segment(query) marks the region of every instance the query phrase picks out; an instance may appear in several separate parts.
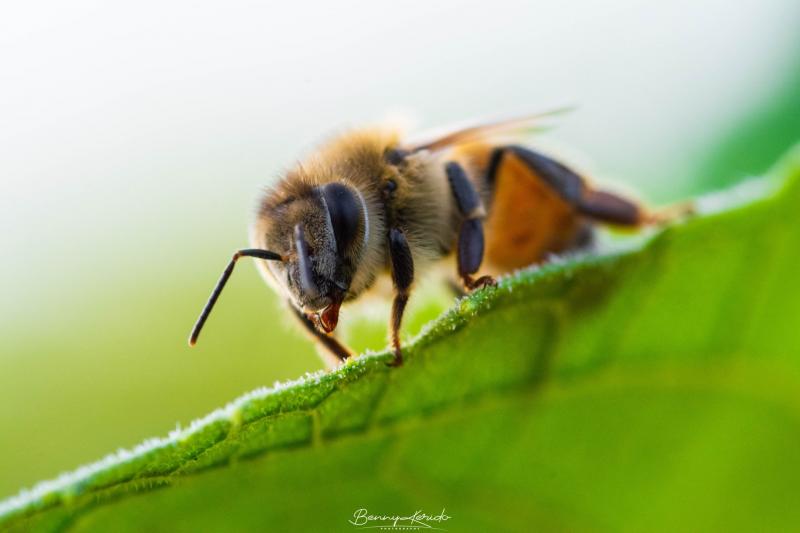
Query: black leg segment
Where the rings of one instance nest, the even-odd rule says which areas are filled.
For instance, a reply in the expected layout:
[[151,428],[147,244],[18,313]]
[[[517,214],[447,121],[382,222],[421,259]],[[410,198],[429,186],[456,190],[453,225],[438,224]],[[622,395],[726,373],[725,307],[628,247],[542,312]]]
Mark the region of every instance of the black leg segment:
[[629,200],[623,198],[614,194],[601,191],[586,191],[578,205],[581,213],[596,220],[613,224],[628,226],[637,226],[642,220],[642,211],[639,205]]
[[392,278],[395,290],[390,327],[392,345],[395,357],[391,365],[400,366],[403,362],[399,335],[404,311],[409,298],[410,288],[414,279],[414,267],[413,258],[406,237],[400,229],[392,228],[389,232],[388,238],[392,272]]
[[463,279],[477,272],[480,267],[482,261],[484,250],[484,237],[482,221],[478,218],[465,220],[462,224],[459,236],[457,256],[459,274]]
[[469,180],[462,166],[455,162],[450,162],[446,164],[446,171],[451,189],[458,205],[459,210],[462,215],[467,218],[475,218],[484,216],[480,197],[472,184]]
[[483,276],[475,281],[471,276],[478,271],[482,263],[484,251],[484,236],[482,219],[485,217],[485,213],[480,196],[467,176],[462,166],[455,162],[448,162],[445,168],[451,188],[457,204],[460,214],[464,217],[459,234],[457,254],[458,272],[466,288],[470,290],[489,284],[496,284],[490,276]]
[[389,248],[391,257],[392,271],[392,277],[395,288],[400,291],[404,291],[409,289],[414,279],[414,267],[412,255],[406,238],[402,231],[396,228],[392,228],[389,233]]

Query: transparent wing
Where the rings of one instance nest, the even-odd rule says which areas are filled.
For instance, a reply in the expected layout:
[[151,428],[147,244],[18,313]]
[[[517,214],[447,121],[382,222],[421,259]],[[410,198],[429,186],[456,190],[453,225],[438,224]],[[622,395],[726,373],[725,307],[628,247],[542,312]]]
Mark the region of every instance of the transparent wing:
[[463,127],[449,128],[415,136],[419,139],[411,142],[409,149],[413,151],[426,150],[434,151],[457,145],[480,141],[497,136],[525,137],[552,128],[552,124],[548,124],[548,120],[572,111],[575,107],[563,107],[545,112],[518,117],[485,122],[481,124]]

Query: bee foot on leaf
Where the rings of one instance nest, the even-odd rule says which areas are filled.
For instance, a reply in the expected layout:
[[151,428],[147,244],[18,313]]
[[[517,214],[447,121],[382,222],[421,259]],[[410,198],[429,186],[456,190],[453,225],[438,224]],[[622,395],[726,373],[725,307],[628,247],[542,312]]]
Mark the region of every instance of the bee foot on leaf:
[[466,289],[471,292],[487,286],[493,287],[497,287],[497,281],[491,276],[486,275],[474,280],[470,278],[465,279],[464,282]]
[[403,365],[403,361],[402,352],[398,349],[397,348],[394,352],[394,357],[391,361],[387,362],[387,366],[394,367],[399,367]]

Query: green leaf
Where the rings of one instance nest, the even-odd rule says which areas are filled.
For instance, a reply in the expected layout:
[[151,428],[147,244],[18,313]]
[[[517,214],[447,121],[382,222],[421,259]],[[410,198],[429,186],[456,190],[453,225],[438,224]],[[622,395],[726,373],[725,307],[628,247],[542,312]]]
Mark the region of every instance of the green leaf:
[[[652,236],[613,241],[627,249],[559,261],[503,280],[499,287],[467,297],[434,323],[408,348],[406,366],[387,368],[388,353],[363,356],[331,374],[311,374],[297,381],[254,391],[166,438],[148,441],[133,451],[123,451],[0,503],[0,525],[9,529],[131,531],[168,526],[170,530],[354,530],[348,521],[359,507],[384,515],[446,512],[450,519],[440,527],[455,531],[790,529],[800,522],[800,453],[800,377],[799,288],[800,150],[795,150],[769,179],[702,202],[706,213]],[[727,207],[719,213],[708,213],[715,203]]]

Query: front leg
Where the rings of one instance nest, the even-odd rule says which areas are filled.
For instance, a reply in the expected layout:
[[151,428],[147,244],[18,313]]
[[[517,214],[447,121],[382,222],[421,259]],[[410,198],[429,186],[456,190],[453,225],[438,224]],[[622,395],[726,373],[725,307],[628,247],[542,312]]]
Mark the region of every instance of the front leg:
[[388,240],[391,262],[393,283],[395,291],[390,326],[392,346],[394,353],[394,360],[389,364],[393,366],[401,366],[403,361],[399,336],[402,319],[409,296],[414,276],[414,267],[413,258],[407,241],[402,231],[397,228],[392,228],[389,233]]
[[486,216],[480,197],[461,166],[455,162],[449,162],[446,166],[446,173],[460,213],[464,217],[459,234],[457,251],[458,271],[465,287],[470,291],[486,285],[496,285],[496,281],[490,276],[483,276],[477,279],[473,279],[472,275],[478,271],[482,261],[484,250],[484,236],[482,220]]
[[326,366],[330,370],[334,369],[353,355],[353,352],[346,347],[335,337],[319,330],[314,322],[294,306],[290,304],[293,313],[304,327],[311,335],[317,345],[318,351]]

